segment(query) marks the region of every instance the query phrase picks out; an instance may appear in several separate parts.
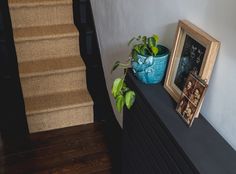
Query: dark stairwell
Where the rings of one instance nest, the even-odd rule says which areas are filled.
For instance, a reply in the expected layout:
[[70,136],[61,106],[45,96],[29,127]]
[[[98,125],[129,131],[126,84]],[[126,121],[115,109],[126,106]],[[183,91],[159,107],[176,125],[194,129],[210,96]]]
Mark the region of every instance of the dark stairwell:
[[[3,9],[0,12],[5,14],[0,16],[5,19],[0,21],[1,26],[0,36],[2,42],[3,38],[7,40],[8,48],[6,54],[13,55],[13,59],[9,62],[8,66],[11,71],[10,76],[1,76],[1,91],[4,92],[1,98],[1,133],[4,141],[0,143],[0,173],[33,173],[37,172],[42,173],[79,173],[107,173],[120,173],[121,145],[121,129],[116,120],[112,109],[106,88],[99,50],[92,14],[90,2],[85,0],[74,0],[74,17],[75,23],[80,32],[81,54],[87,69],[87,81],[88,89],[94,101],[94,112],[95,124],[86,125],[33,134],[29,135],[27,128],[24,111],[24,104],[20,84],[14,45],[10,23],[9,11],[6,14],[7,6],[7,0],[1,2],[5,6],[0,5]],[[10,125],[7,117],[2,116],[6,114],[12,116],[11,120],[18,126]],[[7,77],[14,77],[14,83],[6,83]],[[8,108],[10,103],[15,105],[18,109]],[[1,48],[1,59],[4,54],[5,48]],[[6,144],[6,139],[15,143]],[[7,24],[1,25],[7,20]],[[16,95],[12,91],[18,91]],[[15,117],[21,114],[23,117]],[[1,63],[3,68],[5,65]],[[110,156],[112,162],[110,164]],[[7,107],[9,112],[7,114]]]
[[94,102],[94,117],[95,121],[100,121],[104,122],[105,127],[105,131],[109,146],[112,154],[113,166],[113,173],[121,173],[121,129],[116,119],[112,109],[106,86],[99,48],[94,21],[90,0],[73,0],[74,16],[74,21],[80,33],[80,40],[81,46],[80,48],[82,57],[86,65],[87,75],[87,83],[88,89],[91,95]]

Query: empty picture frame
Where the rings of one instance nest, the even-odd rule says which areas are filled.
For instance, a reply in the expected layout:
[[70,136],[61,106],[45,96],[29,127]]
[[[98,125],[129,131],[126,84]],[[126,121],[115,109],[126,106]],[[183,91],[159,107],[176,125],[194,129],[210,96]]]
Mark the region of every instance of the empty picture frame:
[[183,88],[188,76],[191,71],[198,75],[200,78],[205,80],[207,84],[208,84],[213,68],[218,51],[220,46],[220,42],[215,39],[205,32],[193,24],[186,20],[180,20],[177,27],[176,36],[174,44],[170,58],[166,76],[164,87],[177,103],[179,101]]

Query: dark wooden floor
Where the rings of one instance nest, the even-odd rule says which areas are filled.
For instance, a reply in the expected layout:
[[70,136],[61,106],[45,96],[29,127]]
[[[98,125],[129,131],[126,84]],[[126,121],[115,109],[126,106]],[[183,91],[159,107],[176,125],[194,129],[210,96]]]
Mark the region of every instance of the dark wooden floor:
[[111,174],[111,159],[109,149],[106,142],[103,125],[101,124],[90,124],[86,125],[68,128],[45,132],[32,134],[30,135],[29,139],[17,148],[12,148],[14,147],[0,145],[0,173],[3,174],[32,174],[30,173],[39,174]]

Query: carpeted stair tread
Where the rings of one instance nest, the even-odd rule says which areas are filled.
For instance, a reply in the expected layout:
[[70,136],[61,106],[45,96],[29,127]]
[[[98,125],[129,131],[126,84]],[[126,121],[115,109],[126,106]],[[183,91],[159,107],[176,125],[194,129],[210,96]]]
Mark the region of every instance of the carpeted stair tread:
[[28,61],[20,63],[19,64],[20,78],[36,76],[52,74],[57,73],[62,73],[74,71],[78,71],[85,70],[86,68],[84,63],[81,57],[79,56],[72,56],[68,57],[56,58],[42,60]]
[[44,26],[32,27],[22,28],[18,28],[13,30],[14,34],[14,38],[15,42],[29,41],[36,40],[50,39],[57,38],[61,38],[73,36],[78,36],[79,34],[77,29],[75,25],[71,24],[64,24],[60,25]]
[[80,55],[79,32],[73,22],[73,0],[8,0],[12,24],[20,76],[27,118],[28,126],[31,133],[90,123],[94,122],[93,115],[93,102],[87,89],[86,78],[86,67]]
[[37,114],[47,112],[51,112],[59,110],[69,109],[77,107],[89,106],[93,104],[92,100],[87,90],[76,90],[78,91],[73,91],[57,93],[52,94],[48,95],[31,97],[25,98],[25,103],[26,111],[27,115]]
[[46,5],[44,6],[52,5],[56,5],[60,4],[61,5],[68,4],[72,4],[72,0],[8,0],[9,4],[10,7],[13,8],[28,7],[37,6]]
[[13,29],[14,28],[21,28],[37,26],[59,25],[62,24],[73,24],[73,15],[72,0],[10,0],[10,12],[12,24]]

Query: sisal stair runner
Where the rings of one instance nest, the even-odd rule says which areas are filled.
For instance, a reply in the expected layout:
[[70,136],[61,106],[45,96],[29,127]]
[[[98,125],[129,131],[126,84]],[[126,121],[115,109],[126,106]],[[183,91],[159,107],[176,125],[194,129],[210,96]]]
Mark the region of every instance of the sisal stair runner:
[[93,122],[93,102],[87,90],[86,81],[85,64],[80,56],[79,45],[79,32],[73,23],[72,6],[72,0],[9,0],[9,4],[12,23],[20,75],[21,82],[24,98],[27,118],[29,129],[31,133],[90,123]]
[[50,25],[67,24],[73,24],[72,8],[72,4],[71,0],[8,0],[11,12],[11,15],[13,28],[19,28],[37,26],[46,26]]
[[71,55],[80,55],[79,49],[78,32],[75,26],[71,24],[63,24],[65,25],[46,26],[23,28],[18,28],[13,30],[18,60],[19,62],[45,59],[52,58],[63,57]]

